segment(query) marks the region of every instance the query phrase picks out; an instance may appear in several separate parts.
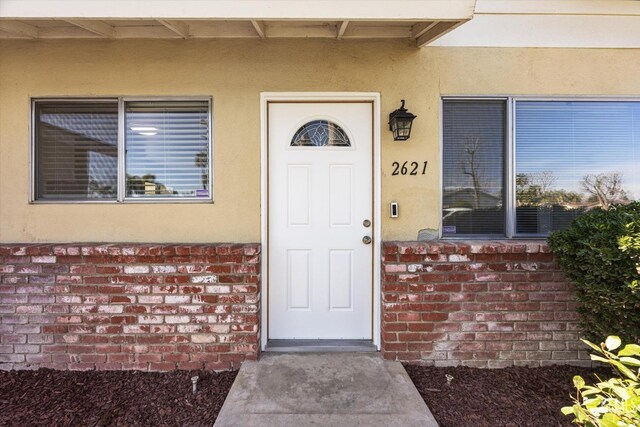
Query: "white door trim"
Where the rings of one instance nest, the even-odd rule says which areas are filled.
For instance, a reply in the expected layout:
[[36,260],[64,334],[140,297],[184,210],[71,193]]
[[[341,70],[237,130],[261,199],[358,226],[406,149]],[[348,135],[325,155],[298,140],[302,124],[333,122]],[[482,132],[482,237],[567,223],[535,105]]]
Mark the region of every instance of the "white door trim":
[[372,318],[373,344],[380,350],[381,303],[380,298],[380,287],[381,279],[380,274],[381,222],[380,125],[380,94],[373,92],[263,92],[260,99],[261,127],[261,248],[261,313],[260,332],[261,349],[265,350],[268,338],[268,292],[269,288],[268,281],[268,160],[267,130],[268,126],[268,102],[273,101],[360,101],[373,103],[373,240],[373,314]]

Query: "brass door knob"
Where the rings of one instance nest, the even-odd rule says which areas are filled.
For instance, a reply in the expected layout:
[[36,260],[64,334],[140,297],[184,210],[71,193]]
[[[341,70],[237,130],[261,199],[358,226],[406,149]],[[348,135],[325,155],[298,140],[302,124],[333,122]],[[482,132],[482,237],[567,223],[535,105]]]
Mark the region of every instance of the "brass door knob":
[[362,239],[363,243],[368,245],[369,244],[373,241],[372,240],[370,236],[364,236]]

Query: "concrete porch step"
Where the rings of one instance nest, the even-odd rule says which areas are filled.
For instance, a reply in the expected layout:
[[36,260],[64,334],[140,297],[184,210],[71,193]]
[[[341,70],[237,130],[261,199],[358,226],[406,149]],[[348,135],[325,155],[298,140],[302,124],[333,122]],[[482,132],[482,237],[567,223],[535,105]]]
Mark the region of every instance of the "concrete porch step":
[[244,362],[216,421],[215,426],[372,426],[410,426],[437,427],[436,421],[400,363],[383,360],[378,353],[265,353],[258,362]]

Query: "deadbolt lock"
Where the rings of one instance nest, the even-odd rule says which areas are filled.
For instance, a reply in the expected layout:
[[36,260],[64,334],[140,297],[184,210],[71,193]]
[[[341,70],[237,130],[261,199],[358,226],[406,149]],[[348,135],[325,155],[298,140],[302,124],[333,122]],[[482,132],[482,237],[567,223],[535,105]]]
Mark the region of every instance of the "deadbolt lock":
[[366,218],[363,222],[363,226],[368,228],[369,227],[371,226],[371,221],[367,219]]
[[362,239],[363,243],[368,245],[369,244],[373,241],[372,240],[370,236],[364,236]]

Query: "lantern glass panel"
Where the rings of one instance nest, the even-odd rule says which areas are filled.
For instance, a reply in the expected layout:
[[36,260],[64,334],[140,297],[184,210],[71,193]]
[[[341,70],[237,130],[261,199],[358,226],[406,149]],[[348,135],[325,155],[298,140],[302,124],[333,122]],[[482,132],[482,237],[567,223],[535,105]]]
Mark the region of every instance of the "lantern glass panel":
[[392,125],[392,130],[395,140],[407,140],[409,137],[411,129],[411,120],[401,119],[399,120],[395,120]]

